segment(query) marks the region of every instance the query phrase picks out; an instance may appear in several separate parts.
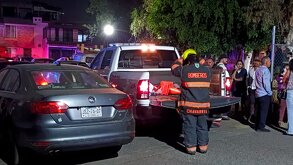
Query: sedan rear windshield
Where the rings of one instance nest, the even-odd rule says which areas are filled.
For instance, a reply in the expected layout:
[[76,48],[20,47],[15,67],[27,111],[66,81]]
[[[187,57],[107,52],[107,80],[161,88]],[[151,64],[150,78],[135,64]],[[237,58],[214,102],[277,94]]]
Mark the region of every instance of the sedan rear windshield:
[[146,52],[139,50],[122,50],[121,53],[119,60],[118,68],[128,68],[132,69],[143,68],[170,68],[173,62],[177,59],[177,55],[175,51],[173,50],[162,50],[146,51]]
[[106,80],[100,77],[95,73],[91,71],[81,70],[55,70],[45,71],[41,70],[43,71],[31,71],[30,73],[35,84],[37,88],[41,90],[44,89],[48,90],[49,89],[87,89],[104,88],[108,88],[110,87]]

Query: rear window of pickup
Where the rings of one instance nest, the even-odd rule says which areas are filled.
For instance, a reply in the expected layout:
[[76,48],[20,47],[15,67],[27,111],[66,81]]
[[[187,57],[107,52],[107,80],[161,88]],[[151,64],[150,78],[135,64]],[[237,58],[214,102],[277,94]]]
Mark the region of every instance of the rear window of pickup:
[[152,51],[144,52],[140,50],[122,50],[120,55],[118,64],[118,68],[122,69],[123,68],[131,69],[144,68],[170,68],[173,62],[177,59],[177,55],[175,51],[171,50],[156,50]]

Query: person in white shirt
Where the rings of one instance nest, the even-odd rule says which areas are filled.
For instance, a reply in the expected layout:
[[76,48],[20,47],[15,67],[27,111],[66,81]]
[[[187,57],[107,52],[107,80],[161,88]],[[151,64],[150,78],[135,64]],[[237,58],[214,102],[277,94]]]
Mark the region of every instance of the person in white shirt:
[[226,64],[228,63],[228,59],[227,55],[223,54],[219,57],[219,64],[218,62],[217,67],[221,67],[223,70],[224,72],[225,70],[226,77],[230,77],[228,70],[227,72]]
[[253,68],[252,66],[249,70],[247,81],[248,86],[249,100],[250,109],[249,113],[248,122],[251,123],[253,122],[251,120],[252,118],[255,114],[255,92],[256,88],[255,79],[255,72],[257,68],[261,65],[261,61],[257,58],[255,58],[253,62]]
[[[227,70],[226,66],[225,66],[228,62],[228,58],[226,54],[222,54],[219,58],[219,63],[217,64],[217,68],[218,67],[222,68],[225,73],[226,77],[226,78],[230,78],[229,72]],[[221,114],[222,119],[224,120],[228,120],[230,119],[227,114],[228,113],[225,113]],[[225,88],[224,83],[222,83],[221,88]]]
[[289,59],[290,62],[293,58],[292,52],[289,52],[287,56]]

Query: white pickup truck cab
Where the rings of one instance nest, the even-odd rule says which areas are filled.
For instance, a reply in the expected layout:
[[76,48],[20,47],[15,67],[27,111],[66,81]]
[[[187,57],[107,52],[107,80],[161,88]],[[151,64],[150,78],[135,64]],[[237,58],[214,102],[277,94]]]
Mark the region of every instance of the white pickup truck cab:
[[[180,58],[179,54],[176,48],[171,46],[159,46],[151,44],[126,43],[128,44],[113,44],[112,46],[102,49],[91,63],[90,68],[94,69],[100,75],[106,79],[116,88],[130,95],[134,104],[134,116],[136,120],[143,120],[153,118],[161,117],[161,111],[163,108],[176,109],[176,102],[178,95],[171,94],[162,88],[171,83],[171,85],[176,88],[180,88],[180,79],[172,75],[171,70],[171,66],[176,59]],[[224,96],[223,87],[222,87],[226,80],[223,80],[222,71],[217,69],[212,72],[213,73],[211,85],[212,105],[217,108],[227,106],[239,102],[240,99],[233,100],[233,98]]]

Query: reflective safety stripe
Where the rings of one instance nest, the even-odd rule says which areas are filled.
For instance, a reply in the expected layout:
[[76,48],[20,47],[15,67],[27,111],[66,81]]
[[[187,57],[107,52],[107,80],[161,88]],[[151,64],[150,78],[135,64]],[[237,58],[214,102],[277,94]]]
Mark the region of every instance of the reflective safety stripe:
[[186,113],[191,114],[207,114],[208,112],[208,110],[202,110],[192,109],[188,109],[187,108]]
[[181,83],[183,87],[188,87],[186,88],[192,87],[196,87],[209,88],[210,86],[210,82],[183,82]]
[[210,108],[210,103],[208,102],[196,102],[182,101],[178,101],[178,107],[183,106],[185,107],[189,107],[199,109],[206,109]]

